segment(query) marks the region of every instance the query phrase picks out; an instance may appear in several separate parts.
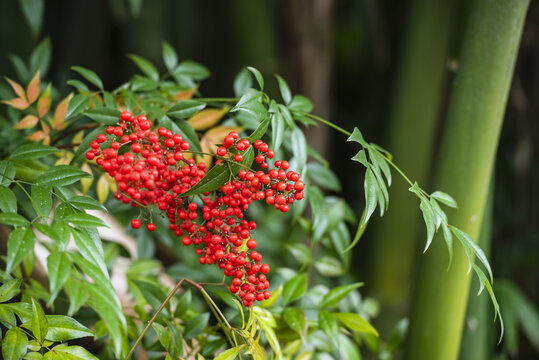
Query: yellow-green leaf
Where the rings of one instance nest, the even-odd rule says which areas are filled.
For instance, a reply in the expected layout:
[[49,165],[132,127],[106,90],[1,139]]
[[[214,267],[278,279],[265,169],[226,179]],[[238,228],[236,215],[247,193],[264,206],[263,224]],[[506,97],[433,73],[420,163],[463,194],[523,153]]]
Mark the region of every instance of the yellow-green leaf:
[[218,123],[227,112],[230,108],[226,107],[221,109],[205,109],[197,113],[191,117],[188,121],[191,126],[196,130],[204,130],[209,128]]
[[236,347],[235,347],[222,352],[218,356],[213,359],[215,360],[234,360],[245,346],[246,345],[241,345]]
[[41,119],[49,110],[51,105],[51,84],[49,84],[44,92],[38,101],[38,114]]

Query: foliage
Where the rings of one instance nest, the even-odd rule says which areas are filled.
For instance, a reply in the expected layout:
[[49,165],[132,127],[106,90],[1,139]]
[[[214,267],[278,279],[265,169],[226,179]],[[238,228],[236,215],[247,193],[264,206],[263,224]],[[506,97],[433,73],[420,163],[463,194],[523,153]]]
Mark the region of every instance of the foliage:
[[[3,147],[0,165],[1,221],[9,235],[0,291],[3,358],[128,358],[136,351],[145,351],[151,358],[212,357],[227,359],[244,356],[255,358],[360,358],[359,348],[376,353],[394,350],[402,341],[402,328],[385,344],[368,321],[376,314],[372,301],[360,297],[357,284],[347,275],[351,264],[349,249],[356,244],[377,206],[382,216],[389,203],[387,187],[391,185],[391,166],[411,184],[410,191],[418,196],[428,231],[427,249],[435,232],[441,227],[451,254],[453,234],[463,244],[472,266],[492,296],[492,275],[486,258],[468,235],[450,225],[439,204],[457,207],[450,196],[439,191],[429,195],[406,177],[384,149],[365,141],[357,128],[352,134],[311,114],[312,102],[300,95],[293,95],[283,78],[276,76],[282,102],[271,98],[264,91],[265,81],[261,73],[252,66],[242,71],[233,83],[236,98],[206,98],[199,92],[199,83],[210,75],[208,68],[189,60],[180,61],[170,45],[163,43],[164,75],[155,65],[135,54],[128,55],[141,72],[112,91],[105,90],[97,73],[79,66],[71,67],[77,78],[67,82],[76,90],[61,100],[52,84],[45,86],[39,70],[26,87],[7,78],[15,96],[5,101],[7,117],[1,118]],[[271,298],[246,309],[226,288],[218,273],[200,266],[192,254],[185,252],[169,232],[162,218],[155,217],[156,232],[124,230],[136,243],[136,249],[109,234],[115,229],[124,237],[123,229],[137,213],[110,200],[109,192],[115,192],[116,182],[84,157],[97,135],[118,121],[122,109],[143,115],[188,140],[195,151],[191,156],[212,165],[218,145],[231,130],[245,134],[251,142],[265,137],[279,157],[290,159],[290,166],[306,180],[305,200],[294,205],[286,216],[260,206],[253,206],[248,215],[263,222],[256,232],[269,263],[280,265]],[[321,121],[344,133],[363,147],[353,159],[365,166],[365,208],[353,241],[347,228],[358,221],[344,199],[326,193],[339,192],[341,184],[325,160],[308,145],[300,125],[311,125]],[[204,179],[184,195],[193,196],[220,187],[237,174],[229,167]],[[46,64],[50,62],[50,43],[42,43],[30,63]],[[172,262],[161,257],[155,246],[163,246],[174,258]],[[472,259],[474,253],[489,273],[488,279]],[[47,281],[39,282],[34,273],[45,273]],[[72,339],[93,337],[76,346]],[[123,273],[118,270],[121,262],[129,264]]]

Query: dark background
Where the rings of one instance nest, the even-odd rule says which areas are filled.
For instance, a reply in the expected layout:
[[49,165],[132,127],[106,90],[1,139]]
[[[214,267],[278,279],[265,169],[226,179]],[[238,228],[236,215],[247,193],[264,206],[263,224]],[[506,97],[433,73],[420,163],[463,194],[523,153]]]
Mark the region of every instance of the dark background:
[[[9,52],[27,60],[35,45],[47,35],[52,39],[52,61],[50,70],[45,79],[55,84],[61,95],[73,90],[64,82],[75,76],[68,67],[79,64],[100,74],[106,88],[112,89],[128,79],[137,70],[125,54],[133,53],[143,56],[164,70],[161,60],[162,41],[166,40],[176,49],[181,59],[191,59],[206,65],[212,72],[212,77],[203,83],[199,91],[206,96],[232,96],[232,80],[243,66],[250,65],[262,71],[268,84],[273,73],[280,73],[289,83],[293,93],[301,93],[313,99],[316,114],[327,118],[346,129],[358,126],[369,139],[384,146],[388,109],[410,1],[375,0],[335,1],[328,0],[280,1],[174,1],[68,0],[48,1],[45,6],[43,25],[40,35],[32,35],[17,0],[3,0],[0,4],[0,74],[18,79],[8,58]],[[535,304],[539,304],[539,160],[537,148],[539,137],[539,4],[532,0],[524,31],[499,146],[497,161],[492,255],[492,266],[497,278],[511,279]],[[309,130],[309,142],[330,160],[334,170],[343,182],[343,196],[359,212],[362,206],[363,187],[360,167],[350,166],[349,160],[354,150],[346,145],[344,136],[324,128]],[[369,252],[369,232],[355,250],[358,277],[367,271]],[[520,336],[519,359],[529,359],[536,356],[526,337]],[[456,39],[465,20],[456,16]],[[269,92],[276,95],[275,84],[269,86]],[[452,71],[447,67],[448,87]],[[463,0],[459,10],[467,8]],[[131,5],[141,3],[140,10]]]

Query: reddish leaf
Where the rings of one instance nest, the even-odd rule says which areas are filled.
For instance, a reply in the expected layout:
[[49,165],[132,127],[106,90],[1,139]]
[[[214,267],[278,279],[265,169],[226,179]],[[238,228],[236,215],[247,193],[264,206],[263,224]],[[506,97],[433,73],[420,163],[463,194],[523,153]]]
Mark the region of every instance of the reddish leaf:
[[180,92],[174,95],[174,99],[177,100],[188,100],[192,98],[196,91],[198,87],[195,87],[191,89],[186,91]]
[[40,118],[41,118],[49,111],[51,104],[51,94],[50,96],[51,89],[51,85],[49,84],[46,90],[38,101],[38,113]]
[[38,141],[43,140],[48,137],[48,134],[43,131],[39,130],[41,131],[37,131],[28,136],[27,139],[31,141]]
[[12,107],[20,110],[24,110],[25,109],[30,105],[26,99],[16,98],[9,100],[3,100],[2,103],[4,103]]
[[40,82],[39,69],[31,81],[27,88],[27,95],[28,101],[31,105],[34,101],[36,101],[39,95],[40,91]]
[[27,115],[17,124],[12,128],[17,129],[29,129],[35,127],[39,121],[39,119],[34,115]]
[[6,77],[5,76],[6,81],[8,81],[17,96],[22,99],[26,99],[26,94],[22,86],[16,82]]
[[54,116],[53,120],[52,125],[54,129],[59,130],[64,129],[67,124],[63,122],[65,118],[70,100],[73,96],[73,93],[70,93],[69,95],[58,104],[55,110]]

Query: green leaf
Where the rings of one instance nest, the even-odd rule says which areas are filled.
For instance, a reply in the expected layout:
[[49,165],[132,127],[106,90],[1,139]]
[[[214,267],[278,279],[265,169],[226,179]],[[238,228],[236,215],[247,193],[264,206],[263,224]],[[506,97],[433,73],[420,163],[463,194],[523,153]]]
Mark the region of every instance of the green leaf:
[[171,339],[170,334],[167,328],[166,328],[162,325],[158,323],[154,322],[153,324],[152,322],[152,327],[155,331],[160,342],[165,350],[168,350],[170,346]]
[[49,304],[53,304],[54,300],[69,277],[71,268],[71,263],[67,255],[63,252],[51,252],[47,259],[47,266],[49,278],[49,287],[51,295],[49,302]]
[[294,127],[291,132],[291,136],[290,137],[292,150],[294,157],[297,161],[297,172],[301,174],[306,164],[307,158],[307,142],[303,133],[300,128]]
[[175,324],[171,323],[170,321],[166,320],[170,336],[171,343],[168,349],[169,353],[174,359],[182,357],[183,351],[183,339],[178,330]]
[[338,336],[339,332],[337,320],[335,318],[332,314],[324,310],[320,310],[318,317],[318,324],[322,330],[329,338],[334,344],[338,349],[339,345],[339,340]]
[[248,138],[250,142],[254,142],[255,140],[260,139],[265,135],[269,126],[270,120],[271,119],[267,118],[266,119],[262,121],[256,129],[252,132]]
[[65,118],[66,120],[85,111],[90,108],[91,103],[89,96],[81,94],[76,94],[78,95],[73,96],[70,101],[68,107]]
[[153,64],[152,64],[147,60],[137,55],[133,54],[129,54],[128,56],[145,75],[154,80],[157,81],[159,80],[159,73]]
[[483,265],[484,265],[488,272],[491,283],[494,277],[493,276],[491,268],[487,258],[485,254],[481,248],[474,242],[470,235],[459,229],[455,227],[451,227],[451,230],[455,235],[461,242],[464,247],[472,250]]
[[429,247],[432,241],[435,232],[436,224],[436,220],[437,218],[428,200],[421,196],[420,201],[420,208],[423,214],[423,215],[427,230],[427,240],[425,248],[423,252],[424,254]]
[[214,360],[234,360],[245,346],[245,344],[239,346],[237,346],[224,351],[214,358]]
[[252,85],[252,79],[250,75],[248,70],[244,68],[238,74],[235,78],[233,83],[233,87],[235,96],[240,96],[246,92]]
[[15,360],[19,360],[23,358],[27,351],[28,341],[27,335],[21,328],[17,327],[13,327],[6,332],[6,333],[2,343],[2,354],[4,359]]
[[283,117],[287,126],[290,128],[295,128],[295,125],[294,120],[290,111],[286,106],[282,104],[278,104],[278,107],[279,111]]
[[306,292],[307,288],[307,274],[303,273],[295,276],[284,284],[282,293],[282,297],[284,301],[285,305],[299,298]]
[[92,236],[88,233],[74,228],[72,232],[74,240],[82,256],[95,266],[100,270],[101,274],[94,274],[96,275],[87,274],[91,276],[96,280],[95,276],[104,276],[104,278],[108,280],[108,273],[106,265],[104,259],[104,255],[101,241],[98,236]]
[[356,126],[348,139],[347,138],[347,142],[351,142],[352,141],[356,142],[360,144],[365,148],[367,148],[370,146],[369,145],[364,139],[362,134],[358,128]]
[[186,339],[190,339],[194,338],[202,333],[206,327],[208,323],[210,317],[209,313],[204,313],[198,315],[187,322],[185,326],[184,337]]
[[72,66],[71,69],[77,72],[81,75],[88,81],[93,84],[100,89],[103,90],[103,84],[101,80],[97,74],[91,70],[84,68],[80,66]]
[[126,326],[126,321],[116,295],[112,298],[108,291],[103,291],[103,287],[93,284],[86,283],[85,285],[90,292],[92,300],[92,307],[99,315],[103,320],[104,324],[108,331],[110,338],[112,348],[117,357],[124,358],[126,354],[121,355],[123,351],[122,349],[126,341],[127,331],[125,330]]
[[19,4],[21,7],[22,11],[29,26],[32,31],[34,38],[37,38],[40,32],[42,27],[44,8],[44,0],[19,0]]
[[376,208],[377,202],[377,195],[379,191],[378,183],[371,169],[367,169],[365,176],[364,186],[365,196],[365,202],[366,206],[365,207],[366,211],[360,222],[360,226],[366,225],[368,221],[374,212]]
[[271,117],[272,136],[272,140],[271,147],[274,151],[278,151],[281,145],[284,138],[284,120],[280,112],[276,111],[278,112],[273,113]]
[[8,304],[0,304],[0,324],[2,324],[9,329],[15,326],[17,322],[17,320],[14,313],[11,308],[11,303],[6,303]]
[[[205,174],[203,178],[186,192],[182,193],[182,197],[195,195],[213,191],[220,188],[239,172],[242,167],[234,162],[228,168],[227,163],[221,163],[221,165],[214,166]],[[243,154],[244,158],[241,163],[249,166],[252,162],[254,155],[253,147],[249,147]]]
[[95,109],[91,109],[85,112],[84,114],[89,117],[93,120],[100,123],[104,125],[113,125],[117,124],[120,120],[120,116],[121,112],[117,109],[107,108],[97,108]]
[[98,210],[102,211],[107,212],[107,210],[104,205],[103,205],[98,201],[95,199],[88,196],[75,196],[70,199],[69,200],[70,204],[76,207],[81,210]]
[[82,178],[89,177],[93,176],[75,166],[65,165],[58,165],[48,169],[47,171],[37,178],[36,182],[37,184],[59,186],[63,186],[72,184],[78,181]]
[[26,144],[21,146],[20,146],[13,151],[10,156],[10,159],[34,159],[44,157],[48,155],[56,153],[61,151],[55,147],[39,144]]
[[300,111],[310,113],[313,109],[313,105],[311,101],[307,97],[300,95],[294,95],[291,102],[288,106],[291,109],[296,111]]
[[22,278],[17,278],[8,281],[3,284],[0,288],[0,303],[3,303],[8,301],[18,294],[20,291],[20,286],[22,282]]
[[164,63],[167,69],[170,70],[174,69],[176,66],[178,61],[178,57],[174,49],[168,42],[164,41],[163,40],[162,47],[162,55]]
[[68,281],[64,284],[64,289],[69,298],[70,305],[67,313],[70,317],[77,312],[81,305],[85,302],[89,295],[89,293],[86,287],[83,282],[68,277]]
[[31,330],[34,336],[37,340],[41,342],[44,340],[48,330],[48,322],[46,317],[41,306],[32,298],[32,317],[30,325]]
[[89,214],[83,213],[76,213],[66,217],[64,220],[72,224],[76,227],[87,228],[108,227],[108,225],[101,219],[95,216]]
[[313,263],[318,272],[323,275],[328,277],[332,277],[339,276],[343,275],[345,270],[341,263],[337,258],[330,256],[322,256]]
[[72,86],[80,92],[82,93],[86,93],[90,92],[90,91],[87,85],[81,81],[73,79],[69,79],[71,80],[67,80],[66,83],[71,86]]
[[57,342],[61,342],[79,338],[92,336],[95,334],[89,329],[81,324],[76,320],[70,317],[62,315],[46,315],[48,323],[48,330],[47,334],[45,338],[50,341]]
[[192,295],[190,290],[187,290],[180,298],[178,301],[174,314],[175,317],[181,317],[188,310],[192,300]]
[[30,228],[22,229],[24,228],[18,228],[11,232],[8,241],[8,248],[7,261],[5,271],[6,273],[10,273],[23,260],[27,254],[33,250],[35,241],[35,236],[33,232]]
[[[307,165],[309,178],[320,186],[325,189],[341,192],[341,185],[339,180],[332,170],[317,162],[311,162]],[[302,131],[298,129],[300,132]]]
[[260,71],[253,67],[247,67],[247,68],[255,77],[260,87],[260,90],[263,91],[264,87],[264,80],[262,75],[260,72]]
[[81,346],[67,346],[67,344],[61,344],[56,346],[44,355],[43,360],[100,360],[93,355]]
[[16,314],[20,318],[21,322],[25,323],[31,321],[32,315],[32,307],[29,303],[17,302],[16,303],[12,303],[0,304],[0,306],[7,310]]
[[5,212],[17,213],[17,200],[15,195],[12,190],[5,186],[0,186],[0,211]]
[[14,165],[10,162],[4,160],[0,160],[0,185],[5,186],[6,186],[12,183],[12,182],[15,177],[16,171]]
[[14,226],[24,226],[28,224],[28,220],[22,216],[16,213],[11,213],[5,212],[7,213],[1,213],[0,216],[0,223],[6,224]]
[[392,180],[392,178],[391,171],[386,158],[377,151],[372,148],[374,147],[369,147],[368,151],[373,165],[381,169],[383,173],[386,178],[388,186],[391,186]]
[[356,331],[360,332],[374,335],[379,336],[379,335],[376,329],[359,315],[355,313],[344,313],[341,312],[337,313],[333,313],[333,316],[345,326],[350,329]]
[[454,208],[458,208],[456,201],[448,194],[444,193],[440,191],[436,191],[430,195],[432,197],[446,205],[451,207]]
[[334,288],[327,293],[323,298],[319,306],[321,309],[332,307],[338,305],[342,299],[344,299],[351,292],[359,287],[363,286],[363,283],[354,283],[350,284],[344,285]]
[[30,56],[29,63],[30,73],[35,74],[39,69],[41,78],[45,77],[49,69],[51,58],[52,51],[50,38],[48,36],[40,42],[32,52]]
[[283,310],[282,316],[284,320],[287,324],[293,331],[297,333],[303,338],[306,328],[306,317],[304,313],[298,308],[292,307],[288,307]]
[[200,111],[206,107],[206,103],[194,100],[181,100],[177,102],[171,107],[167,111],[167,115],[174,118],[181,119],[186,119],[192,116]]
[[[147,281],[133,280],[133,283],[139,288],[142,295],[151,306],[155,309],[159,308],[159,307],[164,301],[167,295],[167,294],[163,289],[159,287],[155,284]],[[164,308],[162,314],[166,317],[170,316],[168,314],[167,308]]]
[[308,248],[305,244],[301,243],[295,243],[291,244],[287,244],[285,245],[286,247],[298,262],[298,263],[303,265],[306,264],[310,263],[311,259],[311,249]]
[[254,307],[255,311],[254,311],[258,324],[266,336],[268,342],[272,348],[275,353],[277,358],[280,359],[282,358],[282,352],[280,346],[279,341],[273,329],[276,325],[272,314],[268,311],[261,308]]
[[210,76],[210,71],[204,66],[194,61],[189,60],[185,60],[180,62],[179,66],[174,70],[174,74],[189,77],[197,81],[202,80]]
[[281,95],[282,98],[285,104],[289,105],[292,99],[291,92],[289,87],[285,80],[280,76],[279,75],[275,75],[276,78],[278,82]]
[[52,200],[52,186],[47,186],[32,184],[31,189],[31,195],[33,200],[32,204],[39,215],[48,216],[52,208],[53,203]]

